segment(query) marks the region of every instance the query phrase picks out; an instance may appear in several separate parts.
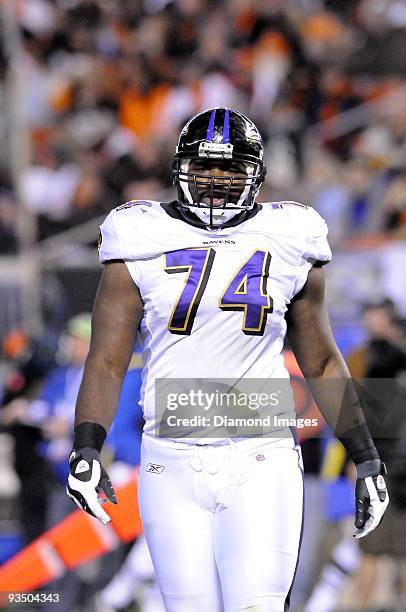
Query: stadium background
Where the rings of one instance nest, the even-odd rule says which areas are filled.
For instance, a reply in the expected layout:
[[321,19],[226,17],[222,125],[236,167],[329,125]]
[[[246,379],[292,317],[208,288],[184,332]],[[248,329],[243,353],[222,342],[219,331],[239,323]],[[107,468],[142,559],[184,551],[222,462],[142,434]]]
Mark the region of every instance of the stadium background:
[[[96,250],[98,226],[111,207],[130,199],[172,200],[170,165],[180,127],[190,116],[210,106],[231,106],[249,114],[264,136],[268,173],[260,200],[301,200],[315,207],[328,222],[334,259],[327,269],[327,299],[336,339],[357,376],[366,376],[371,357],[384,364],[396,362],[384,375],[402,377],[404,367],[406,300],[406,6],[402,0],[1,0],[0,5],[1,34],[0,67],[0,336],[2,343],[0,387],[3,409],[17,396],[34,400],[60,352],[60,337],[66,337],[66,324],[73,316],[90,310],[100,272]],[[299,567],[296,608],[302,609],[320,570],[344,531],[346,510],[336,508],[338,496],[326,496],[320,471],[326,452],[318,447],[308,454],[310,499],[315,502],[308,519],[309,533],[320,533],[306,553],[306,567]],[[0,547],[2,563],[31,539],[21,532],[21,486],[13,465],[16,432],[25,426],[15,417],[2,419],[0,462]],[[383,586],[342,580],[344,591],[368,589],[371,596],[358,603],[357,609],[406,609],[398,587],[405,567],[387,555],[377,559]],[[94,593],[101,589],[99,561],[82,566],[81,580],[85,583],[74,609],[102,611],[101,604],[94,604]],[[129,545],[111,553],[110,564],[117,570]],[[354,600],[344,594],[340,609],[354,608]],[[318,602],[316,612],[326,609]]]

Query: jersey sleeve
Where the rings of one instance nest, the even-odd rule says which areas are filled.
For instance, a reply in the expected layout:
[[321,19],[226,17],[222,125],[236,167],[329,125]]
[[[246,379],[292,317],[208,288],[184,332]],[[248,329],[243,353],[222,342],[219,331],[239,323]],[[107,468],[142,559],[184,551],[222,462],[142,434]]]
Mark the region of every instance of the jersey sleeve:
[[328,228],[324,219],[313,209],[307,207],[307,232],[305,246],[301,259],[294,287],[293,295],[295,295],[302,289],[306,282],[310,270],[314,264],[324,265],[331,261],[332,255],[330,247],[327,240]]
[[303,257],[307,262],[313,265],[317,263],[324,265],[331,261],[332,255],[330,247],[327,239],[328,231],[328,226],[324,219],[313,209],[309,208],[308,210],[309,216],[308,235],[307,242]]
[[98,251],[100,262],[105,263],[110,260],[125,259],[123,252],[122,245],[116,227],[114,219],[114,209],[106,218],[100,228],[98,244]]
[[132,253],[128,245],[126,237],[123,217],[120,223],[116,216],[117,209],[113,209],[100,227],[98,249],[99,259],[101,263],[105,263],[109,261],[118,260],[124,261],[133,280],[138,287],[140,287],[140,269],[137,259],[141,254],[138,253],[135,246]]

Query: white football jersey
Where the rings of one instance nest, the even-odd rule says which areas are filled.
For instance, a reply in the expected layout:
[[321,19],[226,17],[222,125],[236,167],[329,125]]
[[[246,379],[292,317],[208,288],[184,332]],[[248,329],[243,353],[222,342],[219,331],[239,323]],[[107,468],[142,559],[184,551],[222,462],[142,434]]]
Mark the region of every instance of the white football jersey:
[[[146,420],[145,433],[152,433],[156,427],[155,384],[156,379],[184,379],[248,381],[254,379],[289,379],[282,353],[286,329],[285,313],[290,302],[305,284],[309,270],[316,261],[326,263],[332,258],[328,243],[326,223],[313,208],[294,202],[263,203],[258,213],[240,224],[212,232],[194,226],[169,214],[159,202],[145,201],[131,201],[113,210],[102,224],[99,248],[100,261],[124,260],[131,276],[141,293],[144,309],[139,331],[143,348],[144,368],[140,403]],[[293,414],[292,397],[280,407],[278,414]]]

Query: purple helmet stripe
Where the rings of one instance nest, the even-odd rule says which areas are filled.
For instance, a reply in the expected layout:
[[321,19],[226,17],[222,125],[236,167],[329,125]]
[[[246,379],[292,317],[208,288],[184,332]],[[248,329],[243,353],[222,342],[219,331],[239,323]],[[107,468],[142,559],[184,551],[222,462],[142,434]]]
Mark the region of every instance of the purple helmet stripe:
[[225,110],[224,123],[223,132],[222,143],[228,143],[230,142],[229,123],[229,110],[227,109]]
[[215,121],[216,109],[214,109],[211,114],[208,127],[206,136],[206,140],[207,142],[211,142],[213,141],[213,137]]

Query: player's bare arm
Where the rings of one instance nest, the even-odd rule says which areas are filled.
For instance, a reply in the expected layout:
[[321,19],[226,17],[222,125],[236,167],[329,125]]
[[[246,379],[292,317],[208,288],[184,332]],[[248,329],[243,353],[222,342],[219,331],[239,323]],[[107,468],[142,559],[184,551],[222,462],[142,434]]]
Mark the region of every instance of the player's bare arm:
[[124,262],[114,261],[106,264],[95,300],[92,321],[92,332],[90,349],[85,366],[84,374],[77,401],[75,417],[75,425],[88,421],[98,423],[108,430],[114,417],[123,380],[129,364],[133,350],[138,327],[142,314],[143,306],[140,294]]
[[304,287],[291,303],[288,313],[288,338],[292,349],[322,414],[336,436],[340,439],[356,465],[358,478],[356,491],[357,511],[355,524],[358,530],[357,537],[363,536],[377,526],[389,501],[382,475],[385,469],[380,460],[367,426],[355,389],[351,382],[349,370],[334,340],[325,302],[325,287],[324,272],[322,266],[314,266],[310,271]]
[[104,523],[109,522],[110,518],[100,505],[97,495],[102,490],[111,502],[116,503],[115,494],[110,480],[99,459],[101,448],[115,414],[124,377],[130,361],[143,306],[139,291],[131,277],[124,262],[120,261],[113,261],[106,264],[95,300],[92,321],[92,329],[91,344],[77,401],[75,416],[75,432],[73,449],[70,459],[70,474],[67,488],[67,492],[77,505]]
[[[325,286],[324,271],[321,266],[314,266],[310,271],[306,282],[303,288],[295,297],[289,307],[287,318],[287,336],[298,363],[314,394],[316,400],[327,419],[330,426],[335,430],[340,412],[340,398],[332,398],[327,391],[328,385],[317,385],[317,381],[336,379],[342,379],[342,389],[348,386],[346,382],[350,377],[350,373],[334,339],[325,302]],[[350,407],[351,415],[347,414],[347,429],[364,421],[364,417],[358,405]],[[332,406],[332,400],[336,402],[336,411]]]

